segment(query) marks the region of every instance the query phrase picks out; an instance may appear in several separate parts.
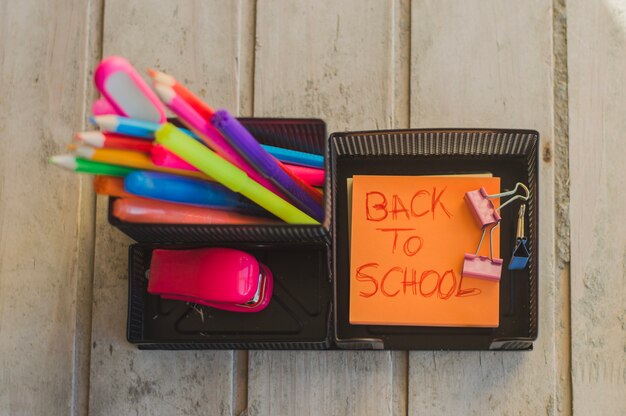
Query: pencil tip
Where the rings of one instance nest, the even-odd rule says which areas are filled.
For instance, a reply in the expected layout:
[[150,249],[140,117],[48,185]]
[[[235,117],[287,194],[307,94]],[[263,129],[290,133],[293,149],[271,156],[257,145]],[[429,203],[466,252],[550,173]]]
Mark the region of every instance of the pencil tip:
[[154,86],[155,90],[156,90],[157,94],[160,98],[165,104],[170,104],[176,95],[174,91],[170,86],[157,82]]
[[76,167],[76,159],[74,156],[67,154],[59,155],[52,156],[49,160],[49,162],[55,165],[68,169],[74,170]]
[[98,116],[93,116],[92,119],[93,123],[97,125],[102,129],[107,131],[114,130],[117,125],[117,115],[100,115]]
[[158,71],[153,69],[149,69],[148,72],[150,77],[153,79],[154,83],[165,84],[163,85],[172,86],[176,83],[176,80],[172,76],[160,71]]
[[79,146],[75,151],[76,155],[86,159],[91,159],[95,153],[95,149],[92,148],[87,146]]
[[105,137],[103,133],[98,131],[87,131],[85,132],[80,132],[76,133],[76,139],[94,147],[104,147]]

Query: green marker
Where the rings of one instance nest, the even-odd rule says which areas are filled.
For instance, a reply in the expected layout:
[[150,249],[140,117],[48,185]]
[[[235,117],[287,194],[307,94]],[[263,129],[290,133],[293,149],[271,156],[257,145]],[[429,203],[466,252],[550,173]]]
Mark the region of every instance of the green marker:
[[229,189],[243,195],[288,223],[297,224],[318,224],[320,223],[247,176],[245,172],[219,156],[207,147],[169,123],[165,123],[155,132],[156,141],[172,152]]
[[138,169],[136,169],[104,163],[88,160],[70,155],[58,155],[50,158],[50,162],[61,167],[78,172],[98,175],[121,176],[125,176]]

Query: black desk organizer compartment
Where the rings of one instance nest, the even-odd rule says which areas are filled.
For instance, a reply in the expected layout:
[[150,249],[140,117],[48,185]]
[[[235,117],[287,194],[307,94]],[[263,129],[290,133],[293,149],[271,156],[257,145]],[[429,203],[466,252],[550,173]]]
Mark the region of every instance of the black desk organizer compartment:
[[[330,136],[332,216],[332,228],[334,268],[335,342],[339,348],[365,349],[390,349],[519,350],[532,349],[532,341],[537,338],[538,315],[538,152],[539,136],[536,131],[508,130],[407,130],[403,131],[382,131],[347,133],[336,133]],[[500,286],[500,326],[496,328],[460,328],[354,325],[349,325],[349,285],[350,263],[346,179],[355,175],[420,175],[473,173],[490,172],[501,179],[501,190],[514,188],[516,181],[528,184],[531,194],[527,207],[526,234],[531,257],[526,270],[510,271],[506,267],[511,255],[517,218],[517,203],[504,214],[501,226],[501,254],[504,264]]]
[[[289,225],[285,224],[267,225],[197,225],[175,224],[140,224],[121,221],[112,215],[113,197],[109,200],[108,222],[138,242],[167,243],[201,243],[217,241],[236,242],[289,242],[296,243],[313,242],[329,244],[330,210],[329,195],[326,191],[326,219],[322,225]],[[322,120],[316,119],[239,118],[238,120],[249,130],[260,143],[279,147],[283,147],[310,153],[324,155],[326,148],[326,125]],[[177,124],[176,120],[169,120]]]
[[[220,243],[219,247],[230,247],[246,251],[268,266],[274,277],[274,287],[272,299],[267,308],[257,313],[235,313],[161,298],[147,293],[147,274],[153,249],[158,248],[178,249],[185,246],[171,246],[159,244],[136,244],[129,247],[129,302],[127,339],[133,343],[138,343],[140,349],[326,349],[331,347],[331,301],[332,293],[328,258],[330,249],[324,245],[286,245],[282,244],[262,245],[251,243],[225,244]],[[194,245],[186,247],[198,248],[202,246]]]
[[[139,344],[139,349],[392,349],[517,350],[532,349],[532,341],[537,338],[538,296],[538,133],[534,131],[510,130],[419,130],[334,133],[326,143],[325,124],[319,120],[258,119],[240,119],[262,143],[325,155],[327,178],[325,185],[326,218],[321,226],[275,225],[268,226],[131,224],[120,221],[109,215],[109,222],[140,243],[129,247],[129,296],[128,341]],[[527,270],[510,272],[504,266],[500,289],[500,327],[495,329],[349,325],[348,320],[349,258],[347,228],[346,178],[358,174],[410,175],[485,172],[501,177],[501,189],[511,189],[517,181],[528,183],[532,196],[527,205],[526,235],[532,255]],[[238,314],[201,307],[206,321],[201,320],[199,312],[183,302],[164,301],[146,293],[146,274],[152,249],[159,247],[175,248],[211,246],[233,247],[252,253],[273,270],[277,277],[274,298],[267,310],[256,314]],[[516,216],[512,207],[502,221],[501,254],[507,265],[512,249]]]

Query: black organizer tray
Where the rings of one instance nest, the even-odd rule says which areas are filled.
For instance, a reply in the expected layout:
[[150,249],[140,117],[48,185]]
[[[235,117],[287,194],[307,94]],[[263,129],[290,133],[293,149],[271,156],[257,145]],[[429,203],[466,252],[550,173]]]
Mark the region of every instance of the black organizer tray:
[[[282,224],[260,225],[199,225],[177,224],[141,224],[122,221],[112,215],[112,198],[109,202],[108,222],[136,241],[141,242],[178,243],[198,243],[214,241],[235,242],[245,241],[284,242],[300,243],[311,242],[330,243],[329,231],[330,223],[330,204],[326,202],[326,219],[322,225],[292,225]],[[314,119],[241,118],[237,118],[260,143],[279,147],[283,147],[324,156],[326,144],[326,125],[322,120]],[[180,124],[173,118],[173,124]],[[327,201],[329,197],[326,191]]]
[[[443,349],[466,350],[504,349],[516,350],[532,349],[532,342],[537,336],[538,302],[538,266],[537,262],[538,244],[538,174],[537,170],[539,134],[535,131],[517,130],[406,130],[345,133],[336,133],[330,136],[333,219],[332,224],[334,271],[335,336],[337,345],[342,348],[369,349]],[[498,328],[462,328],[355,325],[349,324],[349,283],[350,263],[346,179],[355,175],[420,175],[478,173],[487,171],[500,178],[502,190],[514,188],[516,182],[523,182],[529,185],[531,197],[527,202],[526,234],[528,238],[527,246],[532,254],[527,269],[511,272],[506,267],[511,255],[517,215],[504,215],[501,225],[501,253],[504,263],[500,287],[500,324]],[[515,212],[519,204],[514,203],[508,212]]]
[[153,248],[198,248],[201,246],[170,246],[158,244],[136,244],[129,247],[129,302],[127,339],[133,343],[138,343],[140,349],[328,349],[331,344],[331,303],[332,291],[328,266],[328,247],[320,245],[265,245],[241,243],[221,246],[236,248],[251,254],[273,271],[274,287],[272,299],[267,308],[257,313],[242,313],[230,312],[174,300],[166,300],[147,293],[147,275]]
[[[538,132],[523,130],[417,130],[334,133],[326,142],[324,122],[319,120],[267,119],[240,119],[260,142],[325,155],[327,178],[325,186],[326,219],[321,226],[277,225],[175,225],[126,223],[109,216],[110,223],[140,243],[129,247],[129,293],[128,340],[145,349],[380,349],[528,350],[537,336],[538,306]],[[466,173],[488,171],[501,178],[501,189],[510,189],[518,180],[528,184],[532,195],[527,204],[526,232],[531,258],[526,270],[510,273],[504,266],[500,289],[500,327],[493,329],[352,325],[348,323],[349,256],[347,230],[346,178],[358,174],[410,175]],[[153,248],[184,248],[211,246],[233,247],[249,252],[268,265],[277,277],[273,300],[268,309],[257,314],[237,314],[203,307],[204,323],[194,307],[178,301],[164,301],[146,293],[147,282],[145,275]],[[505,215],[500,234],[513,236],[515,231],[514,215]],[[506,266],[510,256],[512,239],[501,238],[501,252]],[[313,297],[316,307],[309,303]]]

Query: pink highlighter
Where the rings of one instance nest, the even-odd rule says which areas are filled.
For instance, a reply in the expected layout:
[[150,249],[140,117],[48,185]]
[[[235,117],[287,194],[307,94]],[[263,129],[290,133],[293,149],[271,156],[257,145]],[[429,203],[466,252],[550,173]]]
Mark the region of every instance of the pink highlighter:
[[[160,124],[166,122],[166,115],[164,106],[153,91],[129,62],[120,56],[110,56],[102,61],[95,70],[94,79],[96,86],[108,103],[115,111],[119,115]],[[104,106],[98,107],[97,111],[107,110]],[[102,101],[99,105],[105,104]]]
[[186,250],[173,250],[157,249],[153,251],[149,273],[148,292],[165,298],[201,304],[215,308],[235,312],[258,312],[266,308],[270,302],[273,288],[273,275],[266,266],[258,262],[254,256],[239,250],[224,248],[205,248]]

